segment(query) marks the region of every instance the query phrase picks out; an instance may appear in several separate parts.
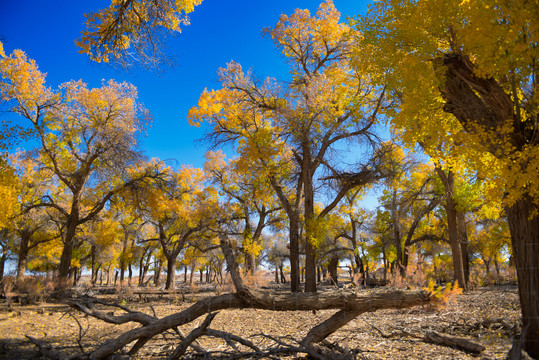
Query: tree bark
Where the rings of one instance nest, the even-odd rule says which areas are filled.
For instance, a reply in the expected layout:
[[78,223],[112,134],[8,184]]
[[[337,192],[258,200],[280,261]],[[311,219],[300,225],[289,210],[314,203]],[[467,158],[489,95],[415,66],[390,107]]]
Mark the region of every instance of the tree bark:
[[338,268],[339,260],[338,256],[333,255],[335,256],[332,256],[328,265],[328,269],[330,274],[330,277],[332,281],[335,286],[338,286]]
[[448,239],[451,247],[454,272],[454,281],[458,281],[458,285],[465,290],[467,290],[464,270],[462,250],[461,247],[461,240],[459,236],[459,230],[458,225],[456,204],[453,196],[455,187],[454,178],[454,173],[449,169],[447,173],[439,166],[437,165],[435,169],[444,186],[445,194],[445,198],[444,207],[446,211],[448,235]]
[[539,243],[539,206],[526,196],[516,201],[514,205],[506,208],[511,236],[511,240],[515,264],[517,271],[522,317],[522,330],[520,342],[523,349],[533,358],[539,359]]
[[[296,214],[292,217],[289,217],[290,225],[289,239],[290,243],[290,272],[291,292],[300,292],[300,283],[299,260],[299,221]],[[284,277],[283,273],[281,268],[281,276]]]
[[460,243],[461,247],[462,259],[464,275],[464,279],[466,283],[466,288],[468,287],[470,274],[470,263],[468,247],[468,241],[466,225],[466,213],[459,211],[457,214],[457,218],[458,236]]
[[27,259],[29,251],[30,234],[25,231],[21,231],[20,236],[20,245],[18,254],[17,273],[17,282],[22,281],[24,278],[27,265]]
[[165,289],[168,290],[175,289],[175,282],[176,262],[176,256],[171,256],[173,257],[167,258],[167,273]]
[[8,253],[7,247],[3,247],[2,250],[2,252],[0,256],[0,281],[2,281],[4,276],[5,266],[5,262],[7,257],[7,253]]
[[79,210],[80,205],[79,203],[80,193],[74,193],[70,212],[67,218],[65,232],[63,238],[63,248],[58,269],[58,286],[66,286],[70,272],[71,262],[77,226],[79,225]]

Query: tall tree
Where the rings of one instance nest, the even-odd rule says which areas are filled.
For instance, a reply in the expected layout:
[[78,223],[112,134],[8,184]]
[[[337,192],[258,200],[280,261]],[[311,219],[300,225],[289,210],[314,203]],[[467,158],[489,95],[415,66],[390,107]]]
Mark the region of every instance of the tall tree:
[[[266,179],[275,192],[288,217],[290,230],[291,290],[299,291],[299,247],[300,213],[305,217],[304,247],[306,252],[306,292],[316,292],[316,223],[333,210],[351,188],[373,181],[377,177],[373,165],[346,167],[355,160],[346,161],[342,151],[346,147],[346,141],[367,144],[375,143],[372,129],[383,100],[383,92],[370,85],[360,71],[351,70],[348,58],[352,44],[349,27],[339,22],[340,14],[329,0],[321,4],[315,16],[311,16],[308,10],[298,10],[290,16],[282,15],[276,27],[265,31],[285,56],[290,66],[291,81],[283,84],[271,79],[260,82],[249,73],[245,73],[239,64],[231,63],[220,72],[223,89],[203,93],[197,107],[190,112],[191,121],[209,121],[213,126],[210,138],[217,144],[229,141],[237,141],[238,151],[245,164],[257,169]],[[315,200],[323,182],[319,180],[324,172],[330,175],[325,178],[326,189],[334,189],[333,194],[319,214],[315,212]]]
[[281,208],[275,198],[274,194],[264,181],[260,181],[257,173],[243,168],[239,159],[231,159],[227,164],[223,152],[210,152],[206,156],[205,170],[213,181],[218,187],[223,196],[223,200],[229,203],[229,208],[232,214],[229,222],[238,224],[236,232],[241,239],[240,251],[245,255],[245,272],[254,275],[256,266],[256,258],[262,251],[262,237],[264,229],[271,225],[275,225],[283,220],[280,215]]
[[53,91],[45,86],[45,75],[39,71],[34,61],[28,59],[22,51],[16,49],[11,56],[0,59],[0,72],[4,81],[0,82],[0,92],[2,99],[13,105],[12,110],[30,121],[40,144],[38,160],[42,168],[58,181],[64,198],[45,197],[33,206],[48,207],[57,211],[63,220],[63,237],[64,245],[59,268],[59,279],[68,279],[77,227],[93,219],[105,206],[115,193],[155,175],[154,166],[135,165],[141,157],[136,148],[136,135],[143,128],[146,112],[138,105],[136,88],[129,84],[110,81],[100,88],[90,89],[81,81],[72,81],[61,85],[59,91]]
[[435,141],[442,137],[454,143],[456,150],[467,156],[469,168],[479,172],[481,177],[493,179],[491,192],[502,199],[509,223],[514,259],[517,270],[523,325],[520,344],[533,358],[539,358],[539,231],[539,163],[538,113],[539,49],[537,42],[539,31],[539,7],[536,2],[523,0],[505,1],[497,0],[486,3],[480,0],[454,2],[441,0],[417,1],[384,0],[376,2],[366,18],[360,19],[357,26],[363,30],[362,47],[358,47],[358,55],[366,55],[374,76],[398,91],[400,105],[394,124],[407,132],[408,139],[414,141],[416,124],[421,121],[423,130]]

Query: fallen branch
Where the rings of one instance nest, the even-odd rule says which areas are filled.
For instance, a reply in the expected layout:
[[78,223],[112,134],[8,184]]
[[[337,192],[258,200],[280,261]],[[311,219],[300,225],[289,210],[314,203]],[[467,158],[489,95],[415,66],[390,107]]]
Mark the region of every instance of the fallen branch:
[[478,354],[482,352],[486,349],[483,345],[473,342],[467,339],[438,333],[434,331],[432,331],[425,334],[425,341],[428,342],[440,345],[454,347],[467,352]]
[[467,339],[448,335],[432,331],[424,335],[420,334],[414,334],[407,331],[401,330],[387,334],[372,324],[368,324],[373,328],[384,338],[405,337],[413,337],[429,343],[457,348],[464,351],[476,354],[483,352],[486,348],[482,345],[474,342]]
[[61,353],[57,351],[52,349],[52,347],[48,344],[44,344],[40,341],[28,335],[24,336],[32,343],[37,346],[41,354],[42,355],[50,359],[55,360],[66,360],[67,358],[66,356]]
[[[111,355],[134,341],[138,341],[128,353],[133,356],[148,340],[157,335],[172,328],[186,324],[207,313],[225,309],[233,309],[252,308],[277,311],[343,309],[318,326],[312,329],[304,340],[308,345],[322,340],[330,334],[357,316],[362,313],[391,308],[405,308],[425,304],[432,300],[430,293],[423,291],[409,291],[393,290],[389,291],[371,292],[364,294],[341,291],[320,294],[312,293],[302,293],[272,296],[270,293],[250,292],[249,305],[236,294],[228,294],[207,298],[200,301],[183,311],[160,319],[156,319],[142,327],[133,329],[106,343],[90,354],[90,358],[101,359]],[[126,318],[131,314],[125,314]]]
[[191,343],[201,336],[204,335],[206,330],[214,318],[218,313],[212,313],[207,316],[202,325],[198,327],[189,333],[181,343],[174,351],[172,355],[169,358],[169,360],[178,360],[185,352]]

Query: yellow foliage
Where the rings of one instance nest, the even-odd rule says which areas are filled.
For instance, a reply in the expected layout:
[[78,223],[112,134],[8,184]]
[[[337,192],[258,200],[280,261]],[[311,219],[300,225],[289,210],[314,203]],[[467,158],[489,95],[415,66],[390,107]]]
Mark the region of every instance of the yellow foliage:
[[445,304],[447,304],[450,302],[456,301],[455,299],[457,296],[462,294],[463,290],[458,285],[458,280],[453,284],[450,282],[444,286],[440,286],[436,287],[435,281],[430,280],[427,287],[423,288],[423,290],[428,291],[434,294],[434,296]]
[[98,62],[106,62],[117,61],[124,65],[130,65],[134,62],[139,62],[143,65],[153,67],[158,66],[161,52],[159,36],[167,32],[181,32],[181,25],[189,25],[187,14],[194,11],[194,7],[200,4],[203,0],[165,0],[161,1],[141,0],[112,0],[110,6],[97,12],[87,15],[86,28],[83,32],[80,40],[75,42],[80,49],[79,52],[89,55],[92,60]]

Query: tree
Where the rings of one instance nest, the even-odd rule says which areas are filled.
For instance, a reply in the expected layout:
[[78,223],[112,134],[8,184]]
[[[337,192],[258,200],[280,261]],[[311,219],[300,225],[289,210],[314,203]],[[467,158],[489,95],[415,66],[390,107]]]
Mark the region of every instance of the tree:
[[[372,132],[385,92],[370,85],[367,78],[350,68],[348,57],[352,45],[349,27],[339,22],[340,15],[330,0],[321,4],[316,15],[312,17],[308,10],[298,10],[290,16],[282,15],[275,28],[265,30],[285,56],[290,66],[291,82],[279,83],[271,79],[260,82],[249,73],[245,73],[239,64],[231,63],[219,73],[224,88],[202,94],[197,107],[191,110],[189,117],[194,122],[207,120],[213,126],[210,138],[214,144],[237,142],[241,161],[266,178],[267,183],[272,187],[288,217],[290,229],[291,286],[293,291],[299,291],[299,247],[300,213],[305,217],[304,247],[306,252],[306,292],[316,292],[316,248],[318,239],[313,236],[317,221],[323,221],[324,216],[331,212],[350,189],[377,180],[376,161],[369,158],[360,165],[349,167],[344,155],[336,156],[346,145],[346,141],[373,145],[376,141]],[[322,185],[333,193],[324,208],[316,214],[314,204]],[[321,181],[324,171],[327,176]]]
[[501,199],[508,218],[514,259],[517,270],[523,325],[520,344],[532,357],[539,358],[539,209],[539,176],[538,97],[539,49],[537,45],[539,8],[536,3],[522,0],[489,2],[488,6],[480,0],[457,2],[434,0],[418,2],[385,0],[377,2],[366,17],[358,20],[357,24],[363,35],[359,52],[370,66],[374,77],[395,90],[399,98],[399,107],[393,123],[404,132],[409,140],[413,141],[417,122],[423,124],[422,130],[436,140],[442,137],[455,144],[454,150],[466,155],[468,167],[479,173],[481,177],[493,179],[491,193]]
[[154,182],[144,190],[139,198],[134,198],[137,203],[132,205],[141,212],[141,216],[154,227],[154,237],[144,241],[158,241],[167,263],[167,276],[165,288],[169,290],[174,289],[176,268],[180,252],[200,238],[204,237],[204,233],[215,215],[216,191],[209,187],[204,187],[205,175],[202,170],[185,166],[176,171],[169,169],[162,170],[168,174],[163,181]]
[[81,39],[76,42],[80,52],[89,55],[92,60],[97,62],[116,63],[124,68],[136,64],[151,68],[158,69],[162,62],[169,63],[169,57],[163,52],[163,46],[162,42],[168,33],[181,32],[181,26],[190,24],[187,14],[193,11],[195,6],[199,5],[203,0],[185,0],[181,1],[165,0],[154,1],[150,0],[112,0],[110,6],[97,12],[87,15],[86,28],[83,32]]
[[228,211],[232,214],[229,221],[233,223],[238,223],[236,233],[241,239],[240,251],[245,255],[245,273],[255,274],[256,260],[262,249],[262,237],[264,229],[271,225],[276,225],[283,220],[280,212],[281,208],[272,192],[264,182],[259,181],[259,177],[252,171],[245,172],[239,159],[231,159],[227,164],[223,152],[213,152],[209,151],[206,156],[205,170],[215,184],[219,186],[219,190],[227,203]]
[[41,168],[58,181],[61,197],[46,196],[32,206],[49,208],[58,212],[63,221],[63,237],[64,245],[59,268],[59,277],[64,280],[68,278],[77,227],[93,219],[105,206],[114,194],[122,189],[136,184],[156,175],[153,166],[135,163],[142,157],[136,150],[136,134],[141,131],[147,114],[137,103],[136,88],[129,84],[110,81],[100,88],[90,89],[81,81],[73,81],[63,84],[57,92],[45,87],[45,76],[38,69],[34,61],[28,59],[22,51],[16,49],[11,56],[0,59],[0,72],[4,81],[0,83],[1,98],[13,105],[12,110],[31,122],[40,144],[38,159]]
[[[59,236],[52,221],[54,214],[50,209],[40,208],[26,209],[27,204],[32,204],[38,201],[47,194],[51,194],[55,193],[55,185],[51,178],[44,172],[39,169],[38,163],[32,156],[31,152],[25,152],[10,156],[9,160],[12,166],[17,172],[18,183],[17,190],[17,200],[18,210],[13,212],[8,227],[9,231],[14,235],[17,257],[17,280],[20,281],[24,278],[27,265],[28,257],[31,251],[46,242],[50,241]],[[10,201],[6,201],[7,206]]]

